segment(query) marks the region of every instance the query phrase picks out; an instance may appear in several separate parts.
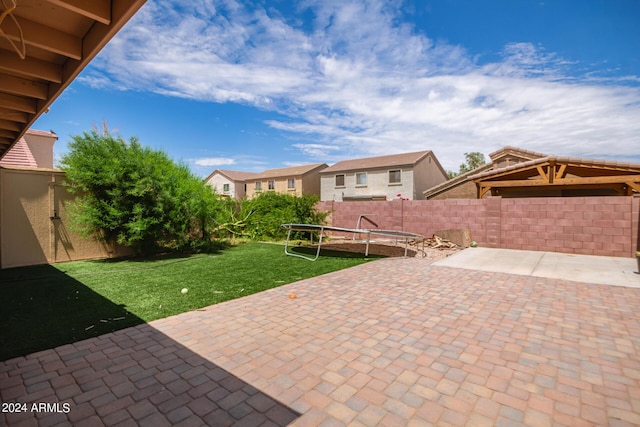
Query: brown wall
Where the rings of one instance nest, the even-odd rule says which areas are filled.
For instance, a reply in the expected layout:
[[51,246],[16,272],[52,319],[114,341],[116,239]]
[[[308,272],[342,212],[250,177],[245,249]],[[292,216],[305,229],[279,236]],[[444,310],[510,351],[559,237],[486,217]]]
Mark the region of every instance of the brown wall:
[[[595,255],[634,257],[638,246],[638,225],[640,214],[640,197],[599,197],[501,199],[497,197],[479,200],[475,199],[458,199],[415,201],[396,200],[388,202],[321,202],[317,205],[320,210],[332,210],[331,225],[339,227],[354,228],[360,214],[376,214],[370,217],[379,228],[407,231],[430,236],[439,230],[465,228],[471,231],[472,237],[480,246]],[[362,228],[375,228],[372,224],[363,221]]]
[[93,240],[86,240],[69,229],[65,202],[73,199],[73,195],[67,192],[62,183],[65,174],[59,171],[42,169],[32,169],[1,167],[0,172],[0,268],[6,268],[64,261],[121,256],[129,253],[123,248],[110,248],[104,243]]

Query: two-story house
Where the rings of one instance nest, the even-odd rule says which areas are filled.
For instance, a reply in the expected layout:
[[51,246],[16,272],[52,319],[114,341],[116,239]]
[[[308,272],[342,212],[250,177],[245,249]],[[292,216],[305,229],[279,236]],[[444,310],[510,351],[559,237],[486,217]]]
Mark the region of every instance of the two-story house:
[[423,192],[427,189],[446,181],[448,177],[446,172],[442,167],[431,150],[341,161],[321,171],[321,201],[353,201],[376,200],[391,200],[400,198],[412,200],[423,199]]
[[247,187],[246,194],[247,198],[251,198],[268,191],[272,191],[299,196],[303,194],[313,194],[320,195],[320,177],[319,173],[329,165],[323,163],[283,168],[271,169],[255,175],[246,180]]
[[247,180],[257,175],[256,173],[217,169],[216,168],[205,180],[206,184],[207,184],[214,188],[217,194],[227,197],[238,199],[242,199],[246,196],[247,184]]

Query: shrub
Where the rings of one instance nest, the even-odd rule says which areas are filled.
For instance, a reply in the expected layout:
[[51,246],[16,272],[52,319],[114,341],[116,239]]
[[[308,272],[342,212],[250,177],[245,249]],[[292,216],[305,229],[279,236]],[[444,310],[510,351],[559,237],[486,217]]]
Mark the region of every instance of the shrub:
[[210,241],[209,227],[214,223],[220,205],[211,187],[207,186],[183,164],[176,164],[164,152],[144,147],[133,137],[127,142],[120,137],[116,137],[106,130],[101,135],[95,130],[72,137],[67,154],[63,156],[60,167],[66,172],[68,190],[77,194],[77,200],[69,206],[72,227],[86,236],[91,236],[131,247],[139,254],[164,249],[198,247],[196,240]]

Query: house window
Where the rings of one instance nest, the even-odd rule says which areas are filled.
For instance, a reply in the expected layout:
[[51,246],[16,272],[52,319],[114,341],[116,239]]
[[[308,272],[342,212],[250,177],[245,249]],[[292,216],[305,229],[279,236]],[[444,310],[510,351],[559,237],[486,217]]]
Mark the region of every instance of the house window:
[[402,174],[401,170],[390,170],[389,173],[389,184],[400,184],[402,181]]
[[345,185],[345,174],[335,175],[335,186],[338,187],[344,187]]
[[289,178],[288,181],[288,189],[295,189],[295,179],[293,178]]
[[268,189],[271,190],[275,190],[275,181],[273,180],[269,180],[268,183]]
[[229,193],[230,189],[230,184],[226,183],[227,184],[223,184],[223,192],[225,193]]
[[362,173],[356,173],[356,186],[366,186],[367,184],[367,174],[364,172],[360,172]]
[[262,183],[260,182],[256,182],[255,185],[255,191],[261,191],[262,189]]

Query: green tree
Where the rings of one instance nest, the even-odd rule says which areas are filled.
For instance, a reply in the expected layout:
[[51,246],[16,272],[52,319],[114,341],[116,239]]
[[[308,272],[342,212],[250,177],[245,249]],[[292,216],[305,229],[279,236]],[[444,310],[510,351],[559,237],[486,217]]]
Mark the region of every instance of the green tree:
[[465,157],[465,163],[460,164],[459,172],[447,171],[449,178],[453,178],[461,174],[468,172],[486,164],[485,158],[483,153],[478,152],[472,152],[468,153],[464,153]]
[[241,237],[253,239],[280,239],[286,237],[286,230],[280,226],[285,223],[296,223],[319,224],[324,223],[328,213],[316,211],[315,206],[318,201],[318,197],[314,195],[295,196],[288,194],[283,194],[269,191],[249,200],[227,200],[219,218],[217,231],[221,237],[226,236]]
[[216,220],[217,200],[212,189],[191,173],[186,165],[174,163],[164,152],[143,147],[135,137],[127,141],[111,134],[106,128],[101,135],[96,129],[71,138],[68,154],[63,156],[60,166],[66,173],[68,189],[77,195],[76,201],[69,206],[73,228],[86,236],[97,237],[109,242],[116,242],[132,248],[138,253],[170,248],[181,248],[194,245],[194,241],[207,241],[209,237],[208,227]]

